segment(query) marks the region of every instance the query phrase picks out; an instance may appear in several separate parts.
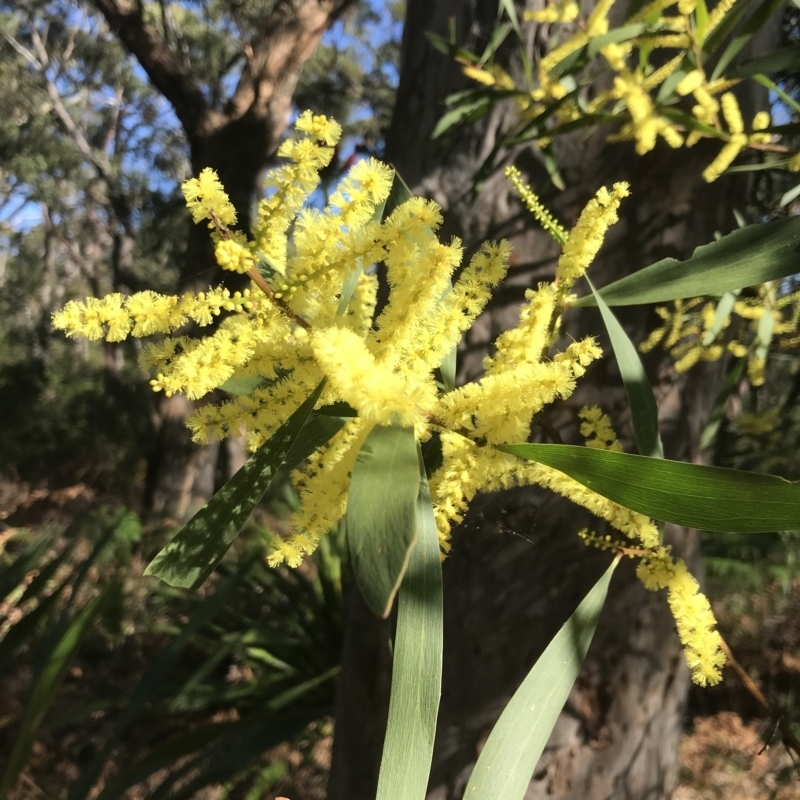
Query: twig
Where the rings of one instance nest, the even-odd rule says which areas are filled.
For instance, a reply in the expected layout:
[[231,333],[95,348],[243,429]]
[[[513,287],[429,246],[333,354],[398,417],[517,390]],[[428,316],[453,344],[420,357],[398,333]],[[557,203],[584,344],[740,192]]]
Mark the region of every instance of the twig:
[[[310,323],[298,314],[281,298],[276,297],[274,290],[258,271],[257,267],[254,264],[247,273],[253,281],[264,293],[273,305],[274,305],[297,324],[305,330],[311,330],[312,327]],[[231,240],[231,235],[229,230],[213,212],[209,212],[210,219],[221,238],[226,241]]]
[[534,422],[543,428],[553,442],[557,444],[564,444],[563,440],[544,412],[545,411],[539,411],[534,418]]
[[774,722],[780,731],[783,744],[791,752],[800,757],[800,741],[794,733],[788,719],[773,706],[765,696],[758,685],[736,659],[726,641],[720,636],[721,642],[720,646],[727,659],[727,664],[734,672],[745,688]]

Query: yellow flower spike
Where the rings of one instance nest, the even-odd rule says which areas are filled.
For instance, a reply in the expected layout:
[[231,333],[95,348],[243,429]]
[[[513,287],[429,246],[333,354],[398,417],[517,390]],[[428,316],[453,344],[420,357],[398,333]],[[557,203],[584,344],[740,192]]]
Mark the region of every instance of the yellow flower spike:
[[561,291],[567,291],[582,276],[594,259],[603,243],[604,236],[610,226],[618,220],[617,213],[621,200],[629,195],[629,185],[624,182],[615,183],[611,191],[604,187],[599,190],[594,198],[589,201],[569,235],[556,269],[556,280]]
[[220,267],[227,270],[242,273],[247,273],[255,265],[250,249],[232,239],[219,241],[215,246],[215,258]]
[[732,163],[744,148],[747,144],[747,135],[740,133],[734,133],[731,137],[730,141],[725,145],[715,159],[702,173],[704,180],[709,183],[714,182]]
[[591,448],[621,452],[623,449],[611,424],[609,417],[597,406],[582,408],[578,415],[581,419],[580,432],[586,439],[586,445]]
[[788,166],[789,171],[794,172],[800,171],[800,152],[791,157],[789,161]]
[[685,96],[692,93],[704,83],[705,77],[701,70],[695,69],[687,74],[678,84],[675,90],[678,95]]
[[727,91],[741,83],[741,79],[728,79],[720,78],[708,83],[705,87],[707,92],[712,95]]
[[682,560],[674,561],[668,547],[659,546],[641,560],[636,574],[648,590],[655,591],[666,588],[668,593],[668,603],[675,619],[678,635],[684,650],[687,663],[691,670],[693,681],[702,686],[717,684],[721,679],[721,669],[726,659],[720,648],[721,638],[714,628],[717,623],[707,599],[700,591],[699,585]]
[[615,0],[599,0],[587,20],[586,29],[586,36],[590,39],[605,35],[608,31],[609,27],[608,14]]
[[626,67],[626,59],[630,52],[629,48],[623,46],[615,43],[612,43],[602,48],[601,53],[615,72],[622,72]]
[[542,359],[550,343],[550,331],[556,304],[556,290],[553,284],[540,284],[537,290],[526,290],[525,297],[527,302],[520,308],[520,320],[517,326],[502,333],[496,339],[496,353],[491,357],[486,357],[483,363],[484,371],[488,375],[509,370],[522,363],[534,363]]
[[424,419],[424,413],[432,404],[434,392],[432,377],[427,381],[422,380],[416,384],[410,384],[400,375],[376,360],[364,341],[354,332],[345,328],[333,327],[314,331],[311,336],[311,347],[315,358],[337,396],[358,410],[360,418],[367,424],[398,424],[411,427]]
[[523,20],[530,21],[554,24],[571,22],[578,18],[579,10],[579,5],[573,0],[556,0],[545,8],[540,10],[529,10],[523,12]]
[[487,86],[494,86],[496,82],[495,76],[489,71],[483,68],[470,64],[462,66],[462,73],[467,77],[477,82]]
[[740,109],[734,93],[728,92],[721,97],[721,103],[724,116],[730,131],[734,134],[742,134],[744,131],[744,125]]
[[626,20],[626,24],[640,23],[645,22],[652,17],[656,15],[660,16],[660,12],[669,7],[675,4],[675,0],[652,0],[635,14]]
[[706,30],[706,37],[719,25],[727,14],[738,0],[722,0],[710,11],[708,18],[708,22]]
[[766,358],[753,356],[748,362],[747,368],[749,382],[755,387],[764,385],[766,378]]
[[597,344],[594,337],[587,337],[584,339],[569,345],[566,351],[558,354],[554,357],[554,361],[558,363],[564,363],[570,368],[574,377],[577,378],[583,376],[586,371],[586,367],[602,355],[602,350]]
[[104,339],[110,342],[122,341],[127,338],[132,326],[129,312],[124,307],[124,296],[116,292],[101,299],[89,298],[84,302],[70,301],[63,308],[52,315],[53,328],[64,331],[69,338],[80,336],[92,340]]
[[759,111],[754,117],[751,127],[753,132],[749,138],[749,143],[754,144],[769,144],[772,138],[770,133],[760,133],[771,125],[771,118],[769,112],[765,111]]
[[198,177],[187,180],[180,186],[195,223],[199,223],[205,219],[211,220],[209,227],[214,227],[213,217],[226,227],[234,224],[237,218],[236,211],[223,188],[216,172],[210,168],[205,168],[200,173]]
[[313,115],[311,111],[305,110],[298,118],[295,124],[295,128],[298,132],[307,133],[310,137],[319,141],[330,147],[335,146],[340,140],[342,133],[342,128],[335,120],[329,119],[323,115]]
[[421,320],[417,335],[410,348],[405,348],[402,358],[411,372],[418,374],[438,367],[446,355],[458,344],[464,331],[468,330],[490,299],[491,291],[506,275],[511,248],[507,241],[485,243],[473,257],[452,288],[441,300],[433,313]]

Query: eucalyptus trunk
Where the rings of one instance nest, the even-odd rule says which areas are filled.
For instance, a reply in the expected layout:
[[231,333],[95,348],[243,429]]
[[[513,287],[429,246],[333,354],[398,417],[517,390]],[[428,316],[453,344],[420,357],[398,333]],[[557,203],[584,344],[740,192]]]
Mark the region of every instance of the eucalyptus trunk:
[[[500,712],[545,647],[602,573],[611,556],[587,548],[576,535],[583,526],[598,529],[598,522],[570,503],[540,490],[522,489],[484,497],[452,536],[452,555],[444,562],[445,644],[443,687],[429,792],[431,800],[461,798],[478,755]],[[532,778],[526,799],[668,798],[679,781],[677,756],[690,678],[664,594],[647,592],[635,578],[633,562],[618,568],[586,663]],[[521,207],[499,169],[490,176],[475,199],[471,193],[476,172],[514,108],[504,103],[442,150],[429,138],[447,94],[466,87],[457,65],[426,43],[426,30],[446,37],[454,19],[458,43],[480,53],[496,17],[497,0],[409,0],[403,40],[400,86],[387,148],[390,159],[415,192],[435,199],[445,210],[445,233],[461,236],[469,252],[487,238],[509,237],[515,248],[509,275],[492,304],[467,335],[459,353],[459,379],[479,377],[482,359],[498,333],[514,324],[525,290],[553,277],[558,248]],[[515,163],[558,218],[568,226],[600,186],[627,179],[632,190],[590,274],[598,287],[667,256],[682,258],[734,225],[733,206],[744,207],[747,185],[728,176],[708,186],[699,176],[716,151],[700,147],[675,152],[661,146],[645,157],[637,157],[630,146],[606,144],[603,134],[577,135],[557,141],[556,154],[567,189],[555,190],[537,150],[526,145],[507,154],[506,163]],[[354,591],[338,699],[329,800],[374,797],[388,703],[391,663],[388,626],[373,619]],[[719,384],[722,365],[700,367],[682,376],[656,354],[646,365],[658,400],[660,427],[667,458],[701,461],[698,441]],[[630,446],[631,430],[623,388],[599,313],[591,309],[565,314],[563,342],[592,333],[602,340],[606,357],[578,381],[576,394],[551,413],[550,420],[567,442],[580,442],[575,419],[581,405],[601,405]],[[701,569],[696,532],[667,528],[666,539],[696,573]],[[640,341],[654,322],[651,308],[627,310],[619,316],[634,341]],[[529,50],[535,63],[537,43],[547,39],[547,28],[531,31]]]

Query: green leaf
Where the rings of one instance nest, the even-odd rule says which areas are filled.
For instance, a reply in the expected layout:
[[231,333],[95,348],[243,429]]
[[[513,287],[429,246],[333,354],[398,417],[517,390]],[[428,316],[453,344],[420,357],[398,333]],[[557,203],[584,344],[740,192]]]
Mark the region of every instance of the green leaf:
[[697,0],[695,12],[695,19],[696,23],[695,32],[695,39],[698,46],[701,48],[706,35],[708,23],[708,10],[705,0]]
[[15,559],[11,564],[0,572],[0,600],[6,598],[23,580],[31,570],[40,568],[40,561],[44,556],[48,548],[53,543],[54,535],[42,535],[35,538]]
[[728,291],[723,294],[717,305],[712,323],[702,340],[703,346],[709,346],[717,336],[721,332],[734,308],[738,292]]
[[800,194],[800,183],[794,187],[783,194],[779,202],[779,207],[783,208],[797,198]]
[[[730,63],[755,35],[784,4],[784,0],[766,0],[749,18],[729,43],[716,64],[710,80],[714,80],[723,75],[726,68]],[[735,12],[742,13],[746,4],[742,3],[743,9],[733,9],[727,13],[731,15]],[[712,45],[713,32],[709,37],[707,45]],[[714,42],[714,46],[721,42],[722,38]]]
[[747,361],[746,356],[738,359],[726,378],[718,393],[706,424],[700,438],[699,446],[701,450],[709,446],[716,436],[729,398],[741,379],[746,367]]
[[0,782],[0,800],[4,800],[13,787],[28,758],[36,733],[52,703],[80,644],[88,633],[91,625],[111,591],[120,589],[117,584],[111,584],[104,589],[102,593],[86,604],[75,617],[42,661],[42,666],[35,678],[32,687],[5,771]]
[[586,278],[603,318],[620,371],[631,412],[631,416],[637,448],[642,455],[663,458],[663,450],[658,427],[658,410],[653,391],[635,347],[630,340],[619,322],[598,293],[587,276]]
[[327,414],[318,414],[314,412],[308,419],[292,444],[283,465],[285,469],[292,469],[310,456],[331,439],[343,427],[347,420],[344,416],[335,416]]
[[336,316],[340,317],[344,315],[356,289],[363,270],[359,265],[349,273],[344,280],[337,309]]
[[455,386],[455,380],[457,364],[457,346],[452,348],[448,354],[444,358],[440,366],[440,370],[445,391],[449,392],[453,390]]
[[593,637],[607,593],[610,579],[618,562],[614,561],[549,644],[509,702],[494,727],[480,755],[463,796],[472,800],[523,800],[536,766],[580,670]]
[[514,2],[514,0],[500,0],[498,11],[504,10],[508,16],[510,22],[518,36],[521,38],[521,30]]
[[395,170],[392,184],[389,195],[386,201],[382,219],[384,220],[390,216],[396,208],[413,198],[413,194],[401,175]]
[[479,64],[483,65],[491,59],[498,48],[507,37],[508,33],[512,30],[513,26],[510,22],[505,22],[495,27],[489,40],[480,58]]
[[458,46],[453,42],[446,39],[431,32],[426,31],[424,35],[432,45],[436,49],[452,58],[461,58],[468,62],[474,63],[478,63],[478,57],[470,51]]
[[497,446],[500,450],[559,470],[595,492],[627,508],[665,522],[710,531],[752,533],[794,530],[800,528],[800,483],[792,483],[775,476],[673,461],[570,445],[516,444]]
[[410,554],[417,539],[416,512],[419,478],[416,441],[413,429],[396,426],[376,426],[366,438],[353,469],[348,498],[346,521],[348,544],[356,580],[367,604],[382,619],[388,616],[394,598],[407,567]]
[[770,159],[762,162],[749,164],[742,164],[729,167],[725,170],[724,174],[746,173],[751,172],[773,170],[783,171],[789,163],[789,159],[774,159]]
[[161,695],[169,685],[168,679],[180,656],[200,629],[226,606],[235,588],[240,584],[254,564],[256,557],[251,557],[239,566],[237,570],[223,581],[214,593],[207,597],[194,608],[188,621],[181,627],[180,632],[159,655],[152,659],[135,688],[121,715],[115,720],[102,747],[89,764],[83,767],[77,780],[71,785],[67,800],[84,800],[101,773],[108,758],[132,722],[136,720],[146,707]]
[[565,188],[565,184],[556,160],[548,149],[543,149],[539,151],[541,156],[549,177],[556,188],[563,191]]
[[377,794],[377,800],[425,800],[432,757],[441,687],[443,640],[443,613],[442,580],[438,535],[427,482],[423,468],[419,483],[419,491],[416,505],[418,542],[411,552],[408,567],[399,590],[390,704],[386,736],[384,743]]
[[610,44],[620,43],[640,36],[653,26],[646,23],[632,23],[611,30],[601,36],[591,39],[587,46],[587,54],[591,59],[595,56],[605,47]]
[[436,139],[446,134],[451,128],[468,121],[474,121],[489,111],[492,106],[492,100],[486,97],[482,97],[454,108],[445,113],[438,121],[431,135],[431,139]]
[[800,45],[795,45],[777,50],[767,55],[744,62],[729,73],[728,78],[744,78],[760,73],[766,74],[787,71],[795,71],[800,64]]
[[[702,61],[706,62],[711,55],[726,41],[743,16],[749,12],[755,0],[739,0],[733,6],[725,15],[720,23],[707,36],[704,42],[702,54]],[[771,0],[766,0],[766,2],[771,2]]]
[[246,395],[266,384],[266,379],[261,376],[233,376],[220,385],[219,388],[231,394],[238,395]]
[[144,574],[157,576],[172,586],[196,588],[205,581],[225,554],[285,461],[293,445],[324,388],[324,380],[311,395],[225,485],[186,525],[182,527],[147,567]]
[[790,95],[785,92],[781,87],[764,75],[759,73],[753,76],[754,80],[777,95],[780,100],[781,100],[795,112],[800,114],[800,104]]
[[[710,244],[698,247],[690,258],[680,262],[669,257],[600,289],[600,294],[609,306],[615,306],[662,302],[678,299],[721,293],[784,278],[797,273],[800,266],[800,216],[745,227],[735,231]],[[577,300],[576,306],[595,306],[594,296],[590,295]]]

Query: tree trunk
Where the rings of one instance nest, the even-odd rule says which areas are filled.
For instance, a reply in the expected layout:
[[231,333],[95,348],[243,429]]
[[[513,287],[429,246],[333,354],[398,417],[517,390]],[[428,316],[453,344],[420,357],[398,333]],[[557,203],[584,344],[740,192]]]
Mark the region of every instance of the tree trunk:
[[[484,497],[453,535],[453,553],[444,564],[445,649],[442,694],[429,792],[430,800],[461,798],[478,754],[499,714],[539,655],[603,571],[610,557],[586,548],[575,534],[581,527],[599,528],[580,508],[539,490],[525,489]],[[569,798],[591,800],[669,797],[678,782],[677,755],[689,677],[664,594],[645,591],[629,562],[617,570],[588,658],[533,777],[526,798]],[[461,133],[442,156],[428,139],[448,93],[465,87],[457,65],[425,42],[426,30],[446,37],[453,17],[459,43],[479,53],[495,19],[497,3],[490,0],[409,0],[403,40],[400,88],[387,147],[391,160],[411,186],[444,206],[447,232],[462,236],[468,250],[487,238],[509,237],[516,248],[508,278],[491,307],[469,332],[458,356],[461,381],[479,376],[482,360],[496,334],[514,324],[525,289],[552,278],[558,249],[521,209],[500,169],[490,177],[474,203],[469,199],[474,173],[490,150],[510,108],[500,105],[484,122]],[[632,190],[590,274],[600,286],[666,256],[682,257],[734,225],[732,210],[738,195],[743,206],[745,184],[726,178],[707,186],[699,176],[714,154],[702,147],[671,152],[663,147],[640,159],[625,145],[606,145],[603,132],[586,140],[578,136],[557,142],[557,159],[568,189],[556,192],[536,151],[523,146],[509,155],[557,217],[569,226],[599,186],[629,180]],[[374,797],[388,701],[387,657],[379,657],[387,629],[360,612],[350,620],[338,700],[329,800]],[[659,403],[660,427],[668,458],[699,461],[698,440],[721,374],[721,365],[698,367],[688,376],[679,376],[657,355],[647,363]],[[603,341],[606,357],[578,382],[578,392],[550,417],[568,441],[579,441],[574,420],[580,406],[596,403],[612,414],[619,431],[631,439],[626,400],[610,347]],[[604,334],[601,318],[595,310],[566,314],[563,338]],[[675,552],[697,572],[700,562],[695,532],[672,528],[666,532]],[[634,341],[643,339],[652,309],[633,309],[620,316]]]

